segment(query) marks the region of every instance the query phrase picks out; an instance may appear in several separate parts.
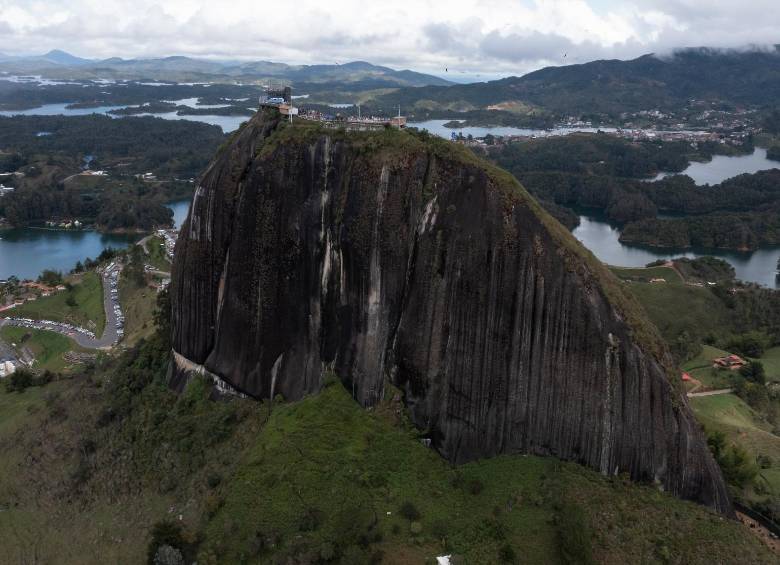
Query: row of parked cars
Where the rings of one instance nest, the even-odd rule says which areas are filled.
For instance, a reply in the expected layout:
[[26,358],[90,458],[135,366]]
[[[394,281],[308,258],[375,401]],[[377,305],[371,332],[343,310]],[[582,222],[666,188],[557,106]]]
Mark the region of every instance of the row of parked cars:
[[124,334],[124,328],[125,318],[122,312],[119,298],[118,283],[119,275],[121,271],[122,265],[118,263],[112,262],[106,268],[104,272],[105,282],[109,285],[110,291],[110,296],[114,313],[116,318],[117,336],[117,340],[121,339]]
[[34,320],[29,318],[13,317],[9,317],[5,319],[17,326],[26,327],[34,329],[54,331],[71,336],[80,334],[91,339],[95,339],[95,335],[92,331],[67,323],[48,320]]

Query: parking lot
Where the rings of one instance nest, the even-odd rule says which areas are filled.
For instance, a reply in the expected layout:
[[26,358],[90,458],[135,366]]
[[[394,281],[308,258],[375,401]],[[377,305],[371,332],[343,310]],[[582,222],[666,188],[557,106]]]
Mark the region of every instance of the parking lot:
[[125,318],[122,311],[119,296],[118,282],[123,265],[116,261],[109,264],[101,273],[103,283],[104,307],[106,318],[106,325],[102,336],[98,338],[92,331],[68,323],[49,320],[36,320],[19,317],[8,317],[0,320],[0,327],[4,324],[32,329],[52,331],[70,337],[81,347],[93,349],[103,349],[112,347],[123,337],[124,333]]

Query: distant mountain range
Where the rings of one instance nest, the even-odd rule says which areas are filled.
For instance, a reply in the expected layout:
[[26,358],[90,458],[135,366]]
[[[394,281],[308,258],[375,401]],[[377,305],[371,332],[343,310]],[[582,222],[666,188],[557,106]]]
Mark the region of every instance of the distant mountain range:
[[179,82],[186,81],[245,81],[270,78],[297,83],[336,83],[340,82],[369,84],[376,88],[392,87],[446,86],[453,83],[441,78],[408,70],[397,70],[360,61],[325,65],[294,65],[265,61],[244,62],[236,61],[215,61],[179,56],[145,59],[124,59],[116,57],[102,60],[80,58],[60,50],[53,50],[43,55],[35,56],[12,56],[0,54],[0,70],[11,73],[40,74],[48,78],[87,79],[97,78],[166,80]]
[[721,102],[734,105],[778,105],[780,89],[780,45],[773,50],[753,51],[721,50],[705,48],[679,50],[667,56],[648,54],[632,60],[600,60],[582,64],[546,68],[518,77],[511,77],[494,81],[444,87],[405,88],[377,98],[379,108],[392,108],[400,104],[405,108],[461,111],[495,109],[526,109],[534,107],[556,113],[601,113],[614,115],[621,112],[655,108],[664,109],[678,108],[693,99]]

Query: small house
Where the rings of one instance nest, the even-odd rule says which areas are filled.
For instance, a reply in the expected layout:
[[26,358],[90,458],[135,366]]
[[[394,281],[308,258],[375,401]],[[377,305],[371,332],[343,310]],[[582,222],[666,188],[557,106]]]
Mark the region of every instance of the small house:
[[726,369],[733,370],[737,370],[746,365],[747,363],[746,361],[737,355],[732,354],[727,356],[714,359],[713,362],[713,367]]

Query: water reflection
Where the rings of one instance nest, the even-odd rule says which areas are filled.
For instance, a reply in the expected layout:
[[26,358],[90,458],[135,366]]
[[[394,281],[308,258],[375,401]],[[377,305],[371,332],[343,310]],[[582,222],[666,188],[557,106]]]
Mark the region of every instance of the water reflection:
[[757,283],[770,288],[780,288],[775,273],[777,262],[780,257],[780,247],[763,248],[752,252],[743,252],[697,248],[685,249],[663,249],[623,244],[619,240],[620,230],[596,214],[580,215],[580,225],[573,231],[573,235],[578,239],[603,262],[611,265],[633,267],[643,266],[659,259],[669,259],[682,256],[692,258],[708,255],[722,258],[734,266],[738,278],[745,281]]

